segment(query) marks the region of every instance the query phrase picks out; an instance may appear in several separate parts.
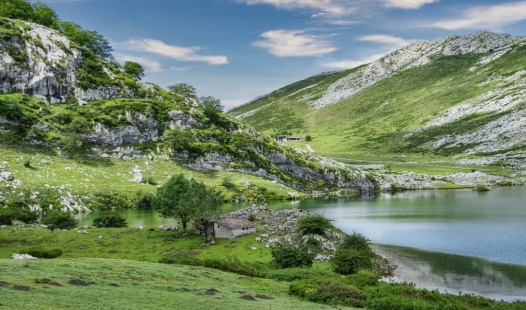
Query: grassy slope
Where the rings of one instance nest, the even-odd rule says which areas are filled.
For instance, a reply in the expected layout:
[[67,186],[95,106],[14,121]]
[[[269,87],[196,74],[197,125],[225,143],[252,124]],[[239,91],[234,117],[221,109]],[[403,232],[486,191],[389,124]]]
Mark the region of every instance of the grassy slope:
[[[0,259],[0,281],[9,282],[10,286],[0,286],[0,307],[7,309],[158,309],[162,308],[177,309],[310,309],[327,308],[327,306],[301,301],[287,294],[289,283],[265,279],[253,278],[219,271],[213,269],[122,260],[90,259],[65,259],[43,260],[25,262]],[[247,295],[255,296],[257,294],[266,295],[274,299],[242,300],[240,296]],[[35,283],[36,279],[48,278],[64,286],[55,286]],[[67,283],[75,278],[94,283],[88,286],[75,286]],[[30,286],[30,291],[13,290],[12,284]],[[215,289],[219,292],[213,296],[204,294],[208,289]]]
[[[370,87],[351,97],[338,103],[319,110],[309,109],[304,101],[301,105],[304,111],[298,112],[300,105],[297,100],[302,96],[315,96],[315,89],[309,89],[297,95],[287,97],[293,90],[285,87],[280,97],[271,96],[260,99],[274,102],[268,109],[276,105],[294,112],[303,125],[296,127],[285,118],[269,118],[265,116],[266,110],[262,108],[243,120],[255,126],[258,130],[270,132],[285,128],[293,130],[295,134],[310,134],[315,139],[309,143],[316,152],[325,155],[360,159],[404,152],[420,152],[419,147],[422,143],[440,135],[472,131],[496,117],[492,114],[482,115],[470,121],[460,121],[451,126],[444,126],[434,131],[424,132],[407,141],[402,138],[407,132],[421,127],[447,109],[468,99],[476,97],[494,88],[496,84],[490,81],[497,77],[507,77],[523,69],[526,64],[526,55],[523,47],[518,49],[474,71],[469,71],[485,54],[458,56],[436,57],[431,63],[403,71]],[[442,150],[438,155],[450,155],[463,150]],[[288,114],[281,111],[282,116]],[[247,111],[248,106],[242,108]]]
[[[144,179],[151,179],[156,183],[162,183],[171,176],[182,172],[187,176],[206,183],[212,186],[219,187],[225,178],[230,178],[232,182],[241,187],[245,186],[249,182],[278,193],[287,194],[295,191],[278,183],[254,176],[231,172],[224,172],[202,173],[181,167],[172,161],[161,159],[156,159],[151,166],[146,166],[145,160],[138,160],[130,161],[113,159],[81,160],[63,158],[38,152],[34,152],[0,148],[0,158],[9,164],[4,166],[8,171],[12,172],[16,180],[22,181],[23,187],[38,190],[46,189],[46,184],[56,188],[68,184],[67,189],[74,193],[87,194],[99,191],[116,191],[131,196],[137,191],[148,192],[154,192],[157,187],[147,184],[140,184],[130,181],[133,177],[132,169],[136,166],[143,170]],[[24,161],[30,161],[32,169],[24,167]],[[223,188],[227,197],[229,196],[229,192]]]

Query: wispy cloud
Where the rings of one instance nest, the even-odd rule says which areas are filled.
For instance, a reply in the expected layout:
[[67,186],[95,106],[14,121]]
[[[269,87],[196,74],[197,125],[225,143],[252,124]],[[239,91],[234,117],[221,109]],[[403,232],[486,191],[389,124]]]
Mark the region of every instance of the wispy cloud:
[[386,8],[387,7],[395,8],[408,9],[418,9],[424,6],[425,5],[430,4],[441,1],[439,0],[384,0]]
[[334,69],[348,69],[357,67],[361,65],[370,63],[376,61],[386,55],[384,54],[375,54],[359,59],[353,59],[343,60],[331,62],[323,63],[322,66]]
[[372,35],[362,36],[357,39],[360,41],[364,41],[377,43],[393,47],[403,47],[415,41],[413,40],[409,40],[402,38],[390,35],[380,34],[375,34],[377,35]]
[[278,57],[298,57],[319,56],[331,53],[337,50],[327,38],[327,36],[308,34],[301,30],[275,30],[262,33],[261,36],[265,40],[253,42],[252,45],[265,49],[270,53]]
[[432,27],[450,30],[467,29],[488,29],[497,28],[506,25],[526,20],[526,1],[521,1],[517,2],[512,2],[496,5],[482,6],[472,7],[463,12],[459,18],[439,21],[432,24],[431,27]]
[[328,13],[334,15],[348,15],[354,13],[356,9],[353,4],[361,1],[354,0],[288,0],[237,0],[238,2],[243,3],[250,4],[248,5],[265,4],[272,5],[279,8],[290,9],[312,9],[316,10],[320,12]]
[[168,57],[185,62],[204,62],[213,65],[223,65],[228,63],[228,59],[227,56],[217,55],[212,56],[200,55],[197,52],[203,48],[197,47],[181,47],[174,45],[169,45],[159,40],[144,38],[139,38],[137,39],[131,39],[122,43],[117,43],[114,47],[126,50],[138,51],[151,53]]

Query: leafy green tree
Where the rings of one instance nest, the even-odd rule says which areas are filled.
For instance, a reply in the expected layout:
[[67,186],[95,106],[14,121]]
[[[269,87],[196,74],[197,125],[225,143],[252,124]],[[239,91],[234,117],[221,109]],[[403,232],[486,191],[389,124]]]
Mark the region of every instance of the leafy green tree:
[[130,75],[136,79],[138,80],[142,79],[143,76],[144,78],[144,70],[143,66],[136,62],[130,61],[126,61],[124,64],[123,68],[124,72]]
[[205,111],[208,110],[216,112],[222,112],[224,107],[222,105],[220,100],[212,96],[203,96],[199,98],[199,100],[200,104],[204,107]]
[[303,235],[309,234],[313,234],[324,235],[326,230],[332,227],[331,221],[319,215],[311,215],[302,218],[298,221],[296,231]]
[[195,211],[193,203],[195,198],[192,192],[191,186],[195,183],[195,181],[186,179],[183,174],[180,174],[172,177],[158,189],[152,201],[153,206],[163,217],[179,219],[182,224],[184,233],[187,234],[187,224],[193,217]]
[[192,201],[195,207],[194,222],[195,226],[201,233],[205,235],[205,239],[209,240],[209,228],[215,218],[220,215],[223,201],[219,192],[212,188],[207,187],[204,183],[200,182],[201,183],[194,184]]
[[331,260],[332,267],[335,272],[344,275],[357,273],[356,272],[361,269],[369,269],[373,267],[372,260],[374,253],[367,251],[362,251],[350,248],[339,247],[336,252],[334,256]]
[[195,87],[192,86],[186,83],[180,83],[169,86],[168,85],[168,90],[173,93],[178,94],[186,98],[191,98],[196,99],[197,95]]
[[53,224],[56,228],[65,229],[70,229],[74,228],[78,225],[78,221],[72,217],[70,213],[58,211],[48,211],[46,215],[42,218],[41,222],[44,224],[49,225]]
[[91,52],[97,57],[103,60],[112,60],[112,55],[111,53],[113,50],[108,40],[103,37],[102,35],[95,31],[84,30],[81,26],[75,23],[71,22],[61,21],[57,21],[56,25],[58,30],[65,35],[72,41]]
[[32,5],[32,6],[34,10],[32,21],[39,24],[49,27],[54,27],[56,23],[59,19],[56,13],[52,8],[45,4],[41,2],[37,2]]
[[28,1],[22,0],[0,0],[0,17],[5,17],[13,19],[19,19],[27,21],[33,21],[34,8]]

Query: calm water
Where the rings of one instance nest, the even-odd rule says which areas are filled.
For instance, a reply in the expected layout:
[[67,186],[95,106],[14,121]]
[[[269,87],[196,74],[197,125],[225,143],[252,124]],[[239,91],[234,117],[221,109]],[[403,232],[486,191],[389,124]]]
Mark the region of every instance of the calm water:
[[[332,219],[337,227],[350,234],[354,232],[363,234],[375,244],[375,250],[395,263],[398,267],[394,280],[413,282],[422,287],[457,293],[461,292],[481,294],[493,298],[510,300],[519,299],[526,300],[526,187],[503,188],[488,192],[462,191],[415,191],[389,195],[385,194],[378,197],[367,197],[355,199],[323,199],[295,202],[272,203],[268,206],[276,209],[295,208],[306,209]],[[173,220],[161,218],[153,210],[127,210],[121,212],[127,219],[130,227],[156,227],[163,224],[176,224]],[[96,214],[81,216],[81,225],[90,224]],[[226,211],[247,207],[251,204],[225,206]]]

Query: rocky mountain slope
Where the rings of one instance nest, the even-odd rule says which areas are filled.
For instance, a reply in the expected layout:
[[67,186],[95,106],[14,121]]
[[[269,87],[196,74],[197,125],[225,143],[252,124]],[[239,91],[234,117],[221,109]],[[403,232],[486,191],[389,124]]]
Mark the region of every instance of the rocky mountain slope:
[[[57,162],[61,158],[76,160],[88,160],[94,165],[119,165],[119,161],[149,162],[154,166],[157,160],[168,160],[178,166],[201,172],[215,171],[253,175],[291,188],[289,198],[297,195],[296,191],[332,191],[336,190],[373,191],[376,185],[366,172],[290,148],[281,147],[273,139],[261,135],[252,128],[241,124],[220,111],[206,109],[195,96],[185,97],[148,83],[143,83],[123,70],[115,61],[98,57],[84,47],[78,45],[56,30],[23,21],[0,18],[0,147],[9,151],[18,150],[21,154],[35,152],[54,157],[45,162]],[[12,168],[20,159],[9,161],[4,158],[1,169],[4,174],[11,173],[9,178],[1,177],[0,182],[13,182],[21,179]],[[12,194],[0,193],[0,202],[8,200],[29,184],[18,183],[7,187],[13,190]],[[141,176],[141,169],[134,168],[134,176],[129,182],[148,183],[147,179]],[[92,198],[97,195],[90,187],[89,179],[82,194]],[[230,181],[223,181],[222,191],[238,191]],[[261,189],[262,195],[257,199],[268,199],[274,195]],[[79,183],[62,174],[64,184]],[[42,175],[35,170],[33,178],[25,176],[26,183]],[[34,168],[28,160],[24,165],[27,169]],[[129,196],[125,187],[120,191]],[[153,191],[154,187],[145,190]],[[40,191],[34,188],[29,191]]]
[[416,42],[367,65],[345,71],[331,73],[297,82],[230,111],[230,114],[251,124],[260,131],[271,132],[286,130],[315,137],[311,144],[316,151],[334,154],[359,153],[428,153],[458,158],[458,164],[508,164],[521,166],[526,152],[524,106],[526,95],[524,88],[526,81],[526,38],[486,32],[480,32],[466,36],[453,36],[431,42]]

